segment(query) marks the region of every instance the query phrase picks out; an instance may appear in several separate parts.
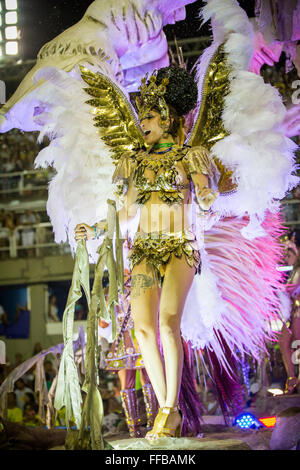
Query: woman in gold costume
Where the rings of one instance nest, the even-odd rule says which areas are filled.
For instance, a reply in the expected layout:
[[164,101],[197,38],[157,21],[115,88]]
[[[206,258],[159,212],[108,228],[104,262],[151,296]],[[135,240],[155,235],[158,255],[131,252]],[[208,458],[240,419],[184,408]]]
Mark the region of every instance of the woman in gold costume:
[[[120,220],[126,221],[131,215],[136,213],[136,204],[140,205],[139,227],[129,256],[131,269],[131,306],[136,334],[146,369],[156,394],[160,407],[153,429],[146,435],[150,440],[162,436],[179,436],[182,420],[178,404],[183,362],[183,350],[181,341],[180,324],[185,301],[195,274],[201,269],[201,259],[192,225],[191,214],[192,197],[196,197],[198,203],[203,210],[207,210],[219,194],[209,187],[214,176],[215,168],[206,149],[202,147],[183,147],[184,123],[183,115],[188,113],[196,104],[197,88],[191,76],[181,68],[170,67],[163,69],[142,84],[140,97],[137,101],[140,122],[147,148],[121,159],[116,169],[114,180],[126,186],[126,200],[125,207],[120,213]],[[76,228],[76,240],[94,238],[96,232],[104,228],[102,222],[93,227],[79,223]],[[164,365],[162,360],[157,339],[158,335],[158,327],[163,349]]]
[[[84,431],[90,424],[93,448],[104,448],[101,439],[101,397],[97,395],[95,317],[115,319],[114,310],[123,281],[120,239],[111,237],[111,229],[118,233],[118,220],[123,221],[133,246],[129,257],[131,273],[131,308],[136,334],[146,368],[160,406],[153,428],[146,436],[151,440],[163,436],[179,436],[182,420],[178,404],[185,417],[190,409],[182,406],[180,386],[192,384],[193,379],[182,365],[187,356],[180,335],[196,351],[205,349],[213,353],[220,372],[233,376],[229,356],[238,357],[238,351],[258,358],[267,341],[273,337],[269,327],[278,303],[275,292],[282,275],[275,269],[282,254],[277,240],[282,232],[277,201],[298,184],[294,162],[294,144],[284,136],[280,127],[285,115],[285,108],[277,92],[259,76],[248,71],[253,54],[253,26],[236,0],[206,0],[201,14],[204,21],[212,19],[213,41],[196,63],[196,83],[182,68],[164,68],[142,82],[138,104],[139,122],[128,98],[129,91],[136,90],[134,73],[137,55],[143,71],[153,71],[158,62],[148,63],[134,8],[134,22],[120,28],[117,19],[113,26],[116,43],[122,45],[124,31],[128,40],[128,53],[120,63],[130,72],[124,77],[113,65],[110,48],[85,47],[80,38],[68,31],[68,44],[59,42],[47,47],[47,54],[71,54],[74,59],[69,68],[60,68],[60,62],[40,62],[30,93],[17,95],[13,107],[7,106],[2,132],[12,126],[41,131],[40,140],[45,135],[50,136],[50,145],[41,151],[36,160],[36,166],[46,167],[53,164],[57,172],[50,184],[47,208],[53,225],[57,243],[68,239],[75,253],[74,230],[77,243],[73,283],[65,313],[65,347],[61,362],[55,404],[56,409],[66,406],[70,417],[73,409],[77,425]],[[88,320],[89,342],[86,381],[87,398],[81,414],[81,395],[72,356],[72,307],[80,292],[78,284],[83,283],[88,294],[89,261],[97,262]],[[113,285],[107,310],[100,283],[105,265],[112,275]],[[184,137],[184,118],[191,110],[195,111],[188,137]],[[112,214],[118,202],[124,202],[114,225]],[[113,182],[118,185],[118,200],[112,204]],[[100,247],[98,239],[106,226],[106,213],[108,230]],[[228,388],[223,379],[217,381],[226,393]],[[139,44],[135,52],[131,41],[134,36]],[[149,48],[155,47],[151,37],[147,35]],[[264,250],[264,265],[258,263]],[[115,243],[116,264],[112,239]]]

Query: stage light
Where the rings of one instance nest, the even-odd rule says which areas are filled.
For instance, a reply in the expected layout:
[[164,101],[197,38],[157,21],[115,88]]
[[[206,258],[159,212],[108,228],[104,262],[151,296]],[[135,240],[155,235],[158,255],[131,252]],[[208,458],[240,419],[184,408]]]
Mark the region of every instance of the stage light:
[[262,424],[268,428],[271,428],[275,426],[276,422],[276,416],[274,416],[272,417],[260,418],[259,420]]
[[0,0],[0,46],[2,50],[0,55],[1,61],[8,57],[14,56],[18,56],[20,52],[20,46],[19,44],[20,34],[18,26],[19,15],[18,14],[18,0]]
[[8,26],[9,25],[17,24],[18,20],[18,16],[16,11],[10,11],[5,14],[5,22]]
[[5,4],[6,10],[17,10],[18,6],[17,4],[17,0],[5,0]]
[[272,393],[274,397],[275,396],[282,395],[284,393],[283,390],[282,390],[278,388],[273,388],[275,389],[270,388],[269,390],[268,388],[268,392]]
[[261,427],[262,427],[262,425],[256,417],[249,413],[242,413],[242,414],[238,416],[235,420],[234,424],[242,429],[257,429]]
[[18,37],[18,30],[16,26],[5,27],[5,33],[6,39],[11,40],[17,39]]
[[13,41],[8,41],[10,42],[6,42],[5,47],[5,51],[7,55],[18,55],[19,50],[18,43],[19,42]]

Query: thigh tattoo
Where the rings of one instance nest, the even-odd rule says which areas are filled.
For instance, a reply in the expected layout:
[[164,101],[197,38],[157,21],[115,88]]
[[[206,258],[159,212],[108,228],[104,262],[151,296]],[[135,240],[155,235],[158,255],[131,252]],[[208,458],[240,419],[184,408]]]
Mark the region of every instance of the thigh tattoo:
[[147,288],[153,287],[155,283],[154,279],[150,276],[145,274],[136,274],[132,276],[131,283],[132,294],[134,298],[137,298],[141,293],[142,290],[144,294]]

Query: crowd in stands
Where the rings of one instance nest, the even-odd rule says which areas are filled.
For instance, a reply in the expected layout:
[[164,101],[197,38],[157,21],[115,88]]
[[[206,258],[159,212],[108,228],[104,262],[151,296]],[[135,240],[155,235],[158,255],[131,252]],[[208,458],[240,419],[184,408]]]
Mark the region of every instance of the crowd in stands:
[[37,143],[37,133],[23,133],[16,129],[4,134],[0,134],[0,173],[7,173],[18,172],[26,170],[32,170],[34,160],[40,150],[40,147]]
[[[35,391],[35,366],[15,382],[14,391],[7,395],[7,417],[8,421],[21,423],[27,426],[45,426],[46,424],[39,415],[38,397]],[[283,386],[285,375],[284,368],[279,350],[272,347],[268,358],[266,372],[266,384],[261,384],[258,379],[260,372],[257,365],[247,363],[247,377],[243,376],[242,371],[240,379],[244,390],[244,409],[255,414],[256,406],[266,392],[266,388],[270,389]],[[127,432],[126,424],[120,396],[120,384],[118,375],[101,369],[99,374],[100,380],[99,390],[103,400],[104,411],[103,430],[104,434]],[[198,393],[203,404],[206,416],[221,416],[222,412],[217,397],[213,381],[208,375],[201,373],[195,383]],[[44,359],[44,370],[48,392],[57,373],[55,363],[51,354]],[[24,359],[22,354],[16,353],[14,363],[0,366],[0,386],[13,369],[23,363]],[[141,423],[146,423],[146,413],[143,398],[142,390],[138,390],[138,395]],[[66,427],[65,412],[64,408],[57,413],[55,427]],[[43,349],[41,343],[36,343],[32,356],[39,354]],[[84,402],[85,396],[83,392],[82,397]],[[70,424],[75,427],[75,421]]]
[[3,197],[7,198],[18,193],[23,197],[30,196],[40,196],[44,194],[47,183],[54,171],[50,169],[46,170],[41,170],[33,172],[34,168],[34,160],[43,146],[37,143],[38,133],[34,132],[28,133],[24,133],[16,129],[4,134],[0,134],[0,191]]
[[[61,314],[59,314],[59,310],[57,304],[57,298],[54,294],[49,297],[48,308],[47,322],[54,322],[54,323],[62,321]],[[76,302],[74,312],[74,320],[77,321],[82,321],[87,319],[88,309],[87,303],[83,300],[81,299]]]
[[[0,209],[0,260],[5,260],[11,257],[31,257],[55,254],[59,251],[59,254],[70,253],[69,247],[55,245],[53,231],[49,219],[45,210],[33,210],[27,209],[18,212],[10,210]],[[48,247],[37,250],[37,248],[45,243],[53,245],[52,248]],[[12,256],[11,249],[12,243],[15,248],[15,254]]]
[[[35,391],[35,378],[36,370],[34,365],[30,370],[15,382],[14,387],[14,391],[7,394],[7,420],[16,423],[20,423],[27,426],[42,427],[46,427],[46,422],[39,415],[38,395]],[[123,412],[119,390],[120,389],[119,380],[117,375],[112,376],[106,373],[101,375],[100,390],[104,407],[104,415],[103,430],[107,433],[111,433],[121,429],[126,431],[126,425]],[[47,389],[49,391],[57,372],[52,355],[47,355],[43,363]],[[0,386],[14,369],[23,363],[24,359],[22,354],[16,352],[14,364],[7,363],[0,366]],[[63,407],[57,414],[55,424],[56,427],[66,427],[65,411]],[[36,343],[32,356],[40,353],[43,349],[40,343]],[[71,426],[75,426],[75,422],[71,422]],[[85,397],[83,393],[83,401]]]
[[[16,238],[16,245],[26,248],[34,245],[36,238],[36,231],[33,226],[41,222],[41,217],[39,213],[30,210],[26,210],[22,213],[18,214],[15,212],[2,209],[0,212],[0,248],[8,248],[9,244],[9,238],[13,236]],[[18,253],[19,256],[34,256],[34,251],[32,250],[24,250],[23,253]],[[9,257],[8,249],[0,251],[0,259],[3,260]],[[16,230],[22,226],[22,230]]]

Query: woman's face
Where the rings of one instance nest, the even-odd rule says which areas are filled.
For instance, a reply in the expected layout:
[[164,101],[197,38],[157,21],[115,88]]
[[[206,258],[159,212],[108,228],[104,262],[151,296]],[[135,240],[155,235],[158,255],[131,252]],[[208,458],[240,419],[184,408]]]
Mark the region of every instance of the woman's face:
[[212,392],[208,392],[207,397],[207,402],[215,402],[215,398],[213,393]]
[[28,417],[33,417],[35,416],[35,412],[34,408],[31,405],[27,404],[29,405],[25,405],[24,410],[24,415]]
[[161,118],[159,113],[155,110],[151,110],[140,122],[141,127],[144,133],[144,138],[147,145],[152,145],[159,141],[165,132],[165,131],[161,126]]
[[285,257],[285,262],[286,262],[288,266],[293,266],[295,263],[297,259],[297,255],[291,250],[289,248],[286,252]]

